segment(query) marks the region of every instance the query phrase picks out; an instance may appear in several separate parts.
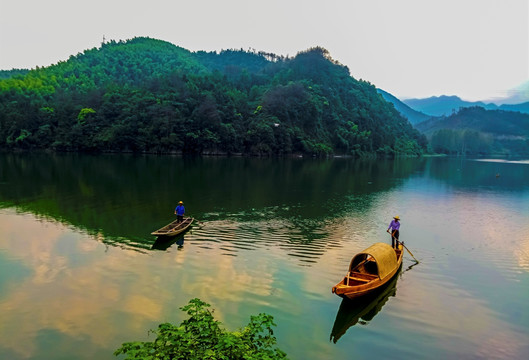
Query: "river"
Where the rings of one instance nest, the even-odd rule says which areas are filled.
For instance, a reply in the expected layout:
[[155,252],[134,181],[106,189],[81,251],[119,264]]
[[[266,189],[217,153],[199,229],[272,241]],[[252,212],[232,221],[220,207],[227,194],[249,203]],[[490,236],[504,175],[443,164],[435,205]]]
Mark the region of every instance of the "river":
[[[529,162],[482,159],[436,158],[381,160],[325,159],[189,158],[165,156],[50,154],[0,154],[0,359],[110,359],[123,342],[154,339],[147,331],[164,322],[180,323],[186,315],[179,309],[195,296],[212,305],[215,317],[230,331],[248,324],[250,316],[263,312],[273,315],[278,346],[292,359],[410,359],[516,359],[529,358]],[[406,252],[401,272],[387,288],[370,301],[349,303],[331,293],[331,287],[345,275],[351,256],[375,242],[391,242],[386,230],[394,215],[401,217],[401,238],[420,264]],[[177,201],[183,200],[187,214],[197,219],[192,229],[173,241],[160,243],[149,233],[172,221]]]

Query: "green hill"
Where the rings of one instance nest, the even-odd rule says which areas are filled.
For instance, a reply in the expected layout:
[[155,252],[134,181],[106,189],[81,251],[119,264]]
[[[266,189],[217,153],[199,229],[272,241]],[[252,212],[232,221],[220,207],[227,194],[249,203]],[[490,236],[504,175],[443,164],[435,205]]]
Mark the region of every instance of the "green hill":
[[463,108],[450,116],[435,118],[416,124],[416,128],[428,136],[433,150],[437,152],[448,153],[495,154],[529,156],[529,114],[500,110],[487,110],[481,107]]
[[413,128],[410,123],[379,95],[372,84],[352,78],[347,68],[333,60],[325,49],[315,48],[298,53],[294,58],[285,58],[270,54],[230,50],[219,52],[192,52],[163,41],[147,38],[137,38],[124,42],[110,42],[71,57],[66,61],[47,67],[19,73],[0,80],[0,149],[46,149],[60,151],[94,151],[179,153],[308,154],[314,155],[343,154],[359,156],[367,154],[420,154],[426,149],[426,138]]

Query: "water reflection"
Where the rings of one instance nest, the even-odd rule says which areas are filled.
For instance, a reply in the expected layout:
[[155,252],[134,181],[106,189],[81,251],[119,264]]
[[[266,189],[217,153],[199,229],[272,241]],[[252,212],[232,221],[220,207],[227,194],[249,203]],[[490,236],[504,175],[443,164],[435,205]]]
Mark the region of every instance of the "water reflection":
[[151,249],[156,250],[160,250],[164,251],[166,250],[174,244],[176,244],[179,250],[183,249],[184,241],[184,234],[180,234],[176,236],[158,236],[151,248]]
[[427,174],[435,179],[441,180],[446,184],[476,191],[480,191],[486,189],[513,189],[529,188],[529,163],[526,161],[476,161],[476,159],[458,158],[460,159],[447,158],[434,161],[428,163],[426,170]]
[[301,264],[308,265],[316,263],[329,249],[339,248],[341,243],[350,239],[351,234],[360,234],[362,230],[354,227],[355,222],[351,222],[341,219],[331,220],[327,219],[315,220],[300,220],[276,219],[242,222],[231,220],[213,220],[206,222],[207,226],[203,226],[193,229],[192,233],[186,236],[186,240],[199,247],[209,248],[213,242],[219,244],[223,255],[234,256],[242,251],[249,250],[257,251],[276,246]]
[[29,212],[71,225],[103,240],[107,244],[133,246],[145,250],[151,249],[154,240],[149,232],[166,224],[178,200],[185,200],[187,212],[196,219],[250,223],[261,223],[280,219],[285,220],[294,234],[300,234],[299,247],[325,237],[321,230],[325,220],[364,213],[371,208],[377,194],[399,185],[398,179],[405,179],[424,168],[425,160],[414,160],[385,161],[340,159],[320,160],[294,159],[204,158],[191,158],[123,155],[35,154],[0,154],[0,207],[16,207],[18,211]]
[[376,293],[357,299],[352,299],[344,298],[341,303],[330,335],[330,340],[336,343],[346,332],[349,328],[357,324],[366,325],[380,312],[382,308],[390,298],[396,295],[396,286],[399,275],[397,274],[391,281],[385,284],[384,288]]
[[[247,322],[249,315],[264,312],[274,315],[280,347],[295,359],[363,358],[406,359],[428,355],[439,358],[527,358],[528,348],[529,226],[529,178],[526,164],[499,164],[508,168],[490,168],[491,164],[455,159],[418,159],[381,163],[343,160],[188,159],[150,156],[0,155],[0,209],[0,243],[0,358],[51,359],[64,358],[113,359],[112,353],[123,341],[152,340],[146,332],[163,322],[181,323],[178,308],[196,296],[212,304],[219,320],[231,330]],[[368,303],[347,306],[328,291],[355,253],[386,237],[387,220],[397,212],[404,219],[402,239],[422,263],[398,279],[399,297],[395,288]],[[187,212],[205,223],[170,243],[159,243],[149,232],[168,223],[177,200],[185,200]],[[406,254],[403,266],[414,266]],[[350,327],[369,322],[369,327]],[[185,251],[177,251],[180,242]]]
[[[149,257],[131,248],[106,247],[91,237],[71,230],[59,223],[39,221],[30,215],[18,214],[11,210],[1,210],[0,215],[0,226],[2,233],[0,240],[0,295],[0,358],[49,359],[66,358],[111,359],[112,353],[122,342],[145,338],[148,330],[169,319],[175,319],[178,306],[183,306],[193,297],[214,301],[217,318],[226,321],[236,318],[235,323],[242,323],[242,319],[228,311],[224,305],[237,306],[240,299],[263,300],[270,296],[278,270],[267,257],[272,252],[252,257],[252,267],[243,267],[245,258],[220,256],[218,245],[206,252],[189,251],[167,252],[149,252]],[[174,238],[173,246],[184,247],[184,236]]]

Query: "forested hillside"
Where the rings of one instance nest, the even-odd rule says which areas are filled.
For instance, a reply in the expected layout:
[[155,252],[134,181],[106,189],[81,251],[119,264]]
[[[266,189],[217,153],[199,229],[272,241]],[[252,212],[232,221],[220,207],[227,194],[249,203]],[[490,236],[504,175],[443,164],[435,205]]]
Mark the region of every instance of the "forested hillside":
[[378,94],[374,85],[351,78],[347,68],[333,60],[325,49],[315,48],[299,53],[293,58],[283,58],[270,54],[231,50],[218,53],[192,52],[163,41],[146,38],[137,38],[124,42],[110,42],[86,51],[50,67],[15,73],[0,80],[0,149],[47,149],[61,151],[117,151],[177,153],[309,154],[313,155],[344,154],[359,156],[367,154],[420,154],[426,149],[427,140],[418,131]]
[[519,155],[529,156],[529,115],[516,112],[497,110],[486,110],[481,107],[461,108],[457,113],[447,117],[433,118],[415,125],[419,130],[429,136],[432,150],[439,153],[456,154],[484,154]]

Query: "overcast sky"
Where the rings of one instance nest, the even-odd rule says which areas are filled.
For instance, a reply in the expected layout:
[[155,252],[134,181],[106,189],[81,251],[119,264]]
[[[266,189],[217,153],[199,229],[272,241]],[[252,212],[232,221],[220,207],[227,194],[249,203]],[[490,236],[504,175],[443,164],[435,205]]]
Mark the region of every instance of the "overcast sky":
[[193,51],[249,48],[290,56],[314,46],[321,46],[330,51],[332,57],[348,67],[355,78],[366,80],[400,98],[458,95],[466,100],[484,100],[507,96],[510,91],[529,80],[529,0],[248,0],[83,0],[0,0],[0,69],[25,68],[51,65],[87,49],[100,46],[102,39],[124,40],[139,36],[146,36],[167,41]]

